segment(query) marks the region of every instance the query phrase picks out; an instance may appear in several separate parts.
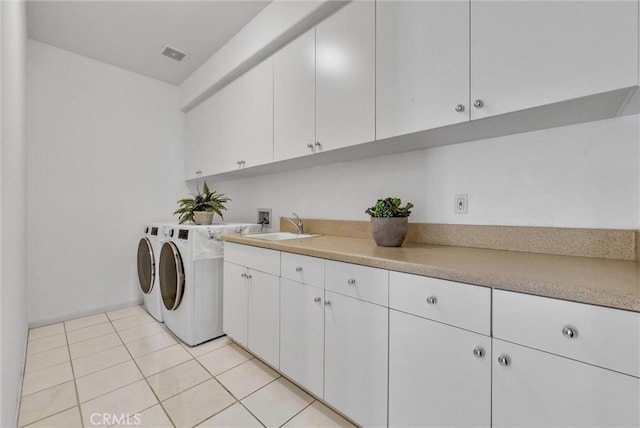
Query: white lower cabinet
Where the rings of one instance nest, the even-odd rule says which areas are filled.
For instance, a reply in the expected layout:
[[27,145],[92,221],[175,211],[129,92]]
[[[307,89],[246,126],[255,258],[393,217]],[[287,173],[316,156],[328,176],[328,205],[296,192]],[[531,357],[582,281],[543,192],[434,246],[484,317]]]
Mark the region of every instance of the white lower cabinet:
[[496,339],[493,339],[493,398],[493,427],[640,427],[640,379],[544,352]]
[[279,308],[280,302],[279,277],[269,274],[249,269],[248,274],[249,291],[248,296],[248,323],[247,344],[248,348],[274,367],[279,367],[279,326],[280,312]]
[[636,377],[638,324],[639,314],[490,289],[476,286],[336,262],[243,245],[225,243],[223,320],[225,333],[358,424],[369,427],[640,427],[640,379]]
[[324,289],[281,278],[280,295],[280,370],[286,375],[319,397],[323,397],[324,387]]
[[325,290],[325,362],[324,397],[325,401],[361,425],[368,427],[387,426],[388,349],[388,308],[331,292]]
[[262,359],[275,367],[279,367],[280,291],[280,252],[230,243],[226,243],[223,277],[223,331],[237,342],[248,348]]
[[248,293],[247,282],[245,276],[247,271],[246,267],[225,261],[223,271],[223,331],[237,342],[247,347],[247,335]]
[[389,427],[491,427],[491,338],[486,336],[390,309],[389,356]]

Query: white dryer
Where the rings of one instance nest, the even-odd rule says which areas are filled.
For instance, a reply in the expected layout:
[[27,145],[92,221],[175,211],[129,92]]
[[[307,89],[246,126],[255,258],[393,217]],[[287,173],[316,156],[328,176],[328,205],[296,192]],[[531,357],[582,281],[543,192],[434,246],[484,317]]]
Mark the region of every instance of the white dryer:
[[255,233],[260,231],[261,226],[257,224],[239,223],[227,223],[201,226],[195,225],[174,225],[166,228],[167,235],[166,240],[162,245],[159,262],[159,275],[162,300],[162,315],[166,326],[185,343],[192,346],[223,335],[222,316],[222,294],[224,243],[220,237],[224,234]]
[[147,312],[157,320],[161,322],[163,321],[161,306],[162,301],[157,270],[165,226],[163,223],[151,223],[144,226],[144,234],[138,243],[137,258],[137,266],[139,283],[143,296],[143,301]]

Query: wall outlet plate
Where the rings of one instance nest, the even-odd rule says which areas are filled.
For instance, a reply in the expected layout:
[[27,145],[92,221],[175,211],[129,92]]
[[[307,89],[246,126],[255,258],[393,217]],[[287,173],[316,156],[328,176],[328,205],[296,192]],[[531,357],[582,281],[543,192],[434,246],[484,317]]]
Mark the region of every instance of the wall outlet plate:
[[462,194],[456,194],[455,197],[454,213],[457,214],[468,214],[468,196],[467,192]]
[[257,208],[257,223],[262,225],[264,229],[265,228],[271,228],[272,222],[271,224],[272,214],[272,209],[261,208]]

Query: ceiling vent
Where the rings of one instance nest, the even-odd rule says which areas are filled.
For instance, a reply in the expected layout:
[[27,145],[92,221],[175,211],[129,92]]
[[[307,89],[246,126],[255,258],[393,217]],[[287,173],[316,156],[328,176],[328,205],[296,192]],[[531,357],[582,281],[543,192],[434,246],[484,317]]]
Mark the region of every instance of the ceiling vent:
[[169,46],[165,46],[162,51],[162,55],[166,56],[177,61],[182,61],[187,55],[187,53],[181,51],[176,49]]

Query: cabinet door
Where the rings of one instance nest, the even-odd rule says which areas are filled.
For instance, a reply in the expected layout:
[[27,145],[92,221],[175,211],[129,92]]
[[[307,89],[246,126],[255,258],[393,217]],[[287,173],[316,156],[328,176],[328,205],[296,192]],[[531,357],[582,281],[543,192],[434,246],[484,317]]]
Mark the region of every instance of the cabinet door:
[[279,292],[279,277],[254,270],[249,270],[249,287],[248,332],[248,348],[271,365],[277,368],[279,367],[279,303],[280,299]]
[[373,141],[375,136],[375,3],[371,1],[354,1],[317,26],[316,31],[316,126],[316,136],[321,146],[321,151]]
[[234,170],[239,168],[238,161],[242,160],[241,130],[242,126],[242,79],[237,79],[224,88],[219,93],[219,127],[220,125],[219,137],[216,141],[214,155],[217,167],[215,172],[218,173]]
[[274,55],[274,160],[277,161],[311,154],[313,150],[306,146],[315,142],[315,30],[311,30],[292,42]]
[[[462,122],[469,121],[469,0],[405,1],[376,1],[376,138],[380,139]],[[462,111],[455,110],[459,104]]]
[[[640,427],[640,379],[561,357],[495,339],[493,345],[493,427]],[[511,363],[507,366],[500,365],[497,360],[502,355],[507,355]]]
[[324,400],[361,425],[374,427],[387,426],[388,349],[388,308],[330,292],[325,290],[325,371]]
[[[491,338],[447,325],[392,310],[390,314],[389,355],[389,427],[491,427]],[[474,356],[474,349],[481,348],[485,352],[482,357]]]
[[244,167],[248,167],[273,162],[273,59],[269,58],[245,74],[242,78],[242,115],[241,160],[245,161]]
[[185,117],[186,121],[185,148],[185,179],[191,179],[212,174],[216,168],[215,164],[214,149],[219,136],[218,108],[219,100],[215,94],[188,112]]
[[242,345],[247,346],[247,316],[248,294],[247,281],[245,277],[247,268],[224,261],[223,278],[223,331],[229,336]]
[[471,102],[482,99],[484,106],[480,108],[472,107],[471,119],[480,118],[626,87],[638,85],[638,5],[636,1],[596,0],[577,1],[573,0],[545,1],[541,0],[517,1],[471,0]]
[[319,397],[323,397],[324,363],[324,290],[282,278],[281,282],[280,353],[280,370],[285,374]]

